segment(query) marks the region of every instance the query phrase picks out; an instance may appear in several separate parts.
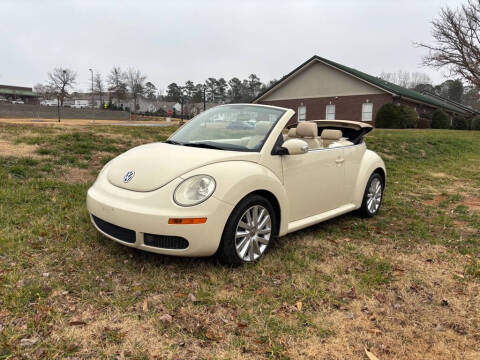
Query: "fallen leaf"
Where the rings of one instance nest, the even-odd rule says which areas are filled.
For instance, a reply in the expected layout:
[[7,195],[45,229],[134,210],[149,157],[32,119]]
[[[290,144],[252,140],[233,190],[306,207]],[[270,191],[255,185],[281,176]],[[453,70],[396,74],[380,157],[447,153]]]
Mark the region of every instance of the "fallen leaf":
[[189,300],[193,302],[196,302],[197,300],[197,299],[194,294],[190,293],[188,295]]
[[207,339],[214,341],[221,339],[221,336],[217,335],[213,330],[209,328],[206,332],[205,335]]
[[378,335],[382,334],[382,331],[378,329],[374,328],[370,328],[372,329],[367,329],[368,332],[373,334]]
[[244,328],[248,326],[248,323],[244,321],[239,321],[238,323],[237,321],[237,326],[241,328]]
[[148,302],[147,298],[145,298],[143,304],[142,308],[144,312],[148,312]]
[[266,288],[261,287],[263,288],[258,289],[256,292],[257,296],[258,295],[264,294],[266,290],[264,289]]
[[296,306],[299,312],[300,310],[301,312],[303,304],[302,303],[301,301],[300,301],[296,303]]
[[86,322],[79,320],[72,320],[74,321],[70,321],[69,324],[71,326],[81,326],[86,325]]
[[24,338],[20,340],[20,346],[25,347],[29,346],[33,346],[34,344],[38,342],[38,339],[34,338],[28,339],[30,338]]
[[164,322],[169,323],[171,323],[173,319],[172,316],[166,313],[167,314],[163,314],[159,319]]
[[365,348],[364,349],[367,356],[370,360],[379,360],[378,358]]

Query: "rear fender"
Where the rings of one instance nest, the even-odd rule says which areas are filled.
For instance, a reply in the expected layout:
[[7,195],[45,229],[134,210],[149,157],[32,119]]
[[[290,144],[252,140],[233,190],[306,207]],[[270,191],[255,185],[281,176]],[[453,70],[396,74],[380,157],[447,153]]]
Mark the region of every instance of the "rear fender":
[[355,204],[356,208],[360,208],[363,198],[367,183],[372,173],[377,169],[382,169],[386,176],[386,170],[385,165],[383,161],[379,155],[374,152],[370,150],[366,150],[362,159],[357,178],[354,192],[353,203]]

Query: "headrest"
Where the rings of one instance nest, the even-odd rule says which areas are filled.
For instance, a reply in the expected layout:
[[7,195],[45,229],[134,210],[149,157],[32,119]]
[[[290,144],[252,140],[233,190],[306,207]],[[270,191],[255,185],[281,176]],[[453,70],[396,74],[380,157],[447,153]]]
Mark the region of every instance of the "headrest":
[[290,128],[288,132],[288,135],[286,135],[290,138],[295,138],[297,136],[296,133],[296,128]]
[[258,134],[266,134],[270,129],[272,125],[272,123],[268,121],[257,121],[255,127],[257,135]]
[[296,132],[296,137],[314,138],[318,136],[318,129],[316,124],[312,122],[301,122],[297,125]]
[[321,134],[321,139],[330,140],[339,140],[342,136],[342,131],[340,130],[328,129],[324,129]]

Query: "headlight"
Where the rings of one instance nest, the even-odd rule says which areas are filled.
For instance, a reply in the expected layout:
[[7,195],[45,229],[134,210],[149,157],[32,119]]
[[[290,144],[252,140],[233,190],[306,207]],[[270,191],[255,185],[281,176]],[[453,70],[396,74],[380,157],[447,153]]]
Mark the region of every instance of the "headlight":
[[174,200],[178,205],[183,206],[193,206],[198,204],[208,199],[213,193],[215,189],[216,185],[215,180],[211,176],[205,175],[196,175],[184,180],[183,182],[178,185],[174,193]]

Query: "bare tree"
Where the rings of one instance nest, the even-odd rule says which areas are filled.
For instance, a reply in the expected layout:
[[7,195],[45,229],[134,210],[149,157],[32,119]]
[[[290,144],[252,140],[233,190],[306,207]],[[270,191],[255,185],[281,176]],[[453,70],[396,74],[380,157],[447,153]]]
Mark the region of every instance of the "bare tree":
[[432,80],[429,75],[426,74],[421,72],[412,72],[411,74],[411,78],[409,86],[409,88],[414,88],[419,85],[422,84],[432,84]]
[[124,99],[127,91],[126,79],[126,75],[122,71],[120,67],[113,67],[108,76],[107,77],[107,82],[109,86],[108,89],[110,91],[114,98],[119,99]]
[[126,79],[127,87],[134,102],[134,112],[137,112],[137,107],[138,97],[143,94],[144,94],[145,90],[145,84],[146,76],[142,75],[139,69],[134,69],[130,68],[126,74]]
[[452,9],[447,7],[441,10],[439,18],[432,22],[434,45],[419,43],[415,44],[430,51],[424,58],[422,62],[426,65],[435,68],[448,68],[450,76],[459,76],[478,88],[480,87],[480,0],[469,0],[466,4],[456,9]]
[[76,83],[76,78],[77,74],[71,70],[66,68],[55,68],[53,71],[48,73],[48,85],[57,98],[59,102],[59,106],[63,106],[64,101],[67,96],[68,98],[69,91]]
[[33,87],[33,91],[38,94],[41,98],[45,99],[49,99],[52,97],[53,93],[53,92],[49,85],[38,83]]
[[382,72],[379,77],[384,80],[388,81],[400,86],[407,88],[414,88],[420,84],[431,84],[432,82],[431,78],[427,74],[419,72],[413,72],[411,73],[407,71],[400,70],[394,73]]
[[104,102],[104,99],[105,87],[103,79],[100,73],[97,72],[95,75],[94,80],[94,91],[99,97],[101,106],[103,106]]

